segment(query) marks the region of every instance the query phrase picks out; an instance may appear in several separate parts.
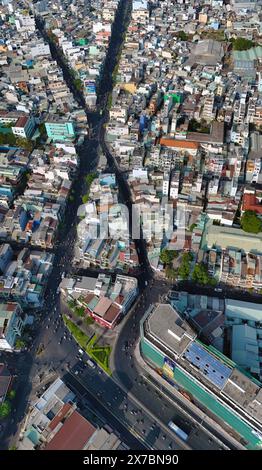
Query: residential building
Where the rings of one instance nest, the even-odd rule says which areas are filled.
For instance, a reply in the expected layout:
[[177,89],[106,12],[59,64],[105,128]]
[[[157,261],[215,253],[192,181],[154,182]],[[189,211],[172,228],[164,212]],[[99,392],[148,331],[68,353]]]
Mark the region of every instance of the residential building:
[[48,120],[45,122],[45,126],[47,134],[51,141],[57,142],[64,141],[71,141],[75,139],[76,135],[74,127],[74,123],[70,121],[63,121],[63,119],[51,117],[49,116]]
[[10,351],[14,350],[16,345],[16,341],[22,334],[23,328],[25,324],[23,313],[21,308],[19,304],[14,302],[8,302],[4,303],[0,303],[0,350]]

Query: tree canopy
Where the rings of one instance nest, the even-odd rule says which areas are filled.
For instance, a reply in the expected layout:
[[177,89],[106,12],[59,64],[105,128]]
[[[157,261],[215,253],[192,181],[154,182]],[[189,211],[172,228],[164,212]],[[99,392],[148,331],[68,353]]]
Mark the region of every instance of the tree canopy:
[[188,39],[188,35],[189,34],[185,33],[186,32],[182,30],[178,32],[177,37],[182,41],[187,41]]
[[190,265],[193,259],[193,257],[192,253],[187,253],[187,252],[183,254],[180,266],[178,270],[178,273],[180,277],[184,280],[186,280],[189,278],[190,272]]
[[6,400],[6,401],[1,404],[0,407],[0,419],[6,418],[9,415],[11,411],[11,406],[10,402]]
[[216,285],[216,280],[210,276],[209,276],[207,267],[205,264],[201,263],[202,264],[196,264],[192,275],[192,279],[197,283],[203,285]]
[[233,49],[237,51],[242,51],[247,50],[253,47],[254,45],[253,41],[250,40],[245,38],[239,37],[240,38],[232,39]]
[[168,264],[172,263],[173,259],[177,256],[177,252],[173,250],[169,250],[165,248],[165,249],[162,250],[160,254],[160,259],[163,264]]
[[257,216],[255,212],[253,211],[247,210],[243,215],[241,219],[241,226],[242,228],[245,232],[254,233],[256,234],[262,231],[262,223],[261,219]]

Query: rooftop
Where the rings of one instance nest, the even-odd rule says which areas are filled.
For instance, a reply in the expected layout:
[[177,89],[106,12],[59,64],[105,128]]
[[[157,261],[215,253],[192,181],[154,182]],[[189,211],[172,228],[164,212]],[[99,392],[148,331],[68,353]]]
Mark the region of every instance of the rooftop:
[[192,341],[196,335],[187,322],[182,319],[174,308],[166,304],[157,304],[147,318],[147,325],[148,331],[155,339],[163,344],[177,355],[181,355]]
[[53,438],[47,445],[44,450],[82,450],[85,445],[97,429],[75,410],[72,415],[65,421],[63,425]]

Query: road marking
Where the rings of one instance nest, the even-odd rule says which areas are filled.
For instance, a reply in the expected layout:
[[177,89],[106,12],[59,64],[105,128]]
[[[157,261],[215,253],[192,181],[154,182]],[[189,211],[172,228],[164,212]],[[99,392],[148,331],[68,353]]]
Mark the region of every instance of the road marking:
[[[132,434],[138,439],[143,441],[141,442],[150,450],[156,450],[150,446],[144,438],[143,435],[141,435],[131,426],[123,420],[121,419],[119,415],[115,415],[111,407],[109,408],[105,408],[107,407],[103,404],[104,403],[99,401],[100,405],[108,412],[121,424]],[[76,377],[70,370],[69,372],[71,376],[85,389],[98,401],[98,397],[88,388],[80,381],[80,378]],[[76,392],[82,396],[79,391]],[[77,390],[76,387],[75,390]]]

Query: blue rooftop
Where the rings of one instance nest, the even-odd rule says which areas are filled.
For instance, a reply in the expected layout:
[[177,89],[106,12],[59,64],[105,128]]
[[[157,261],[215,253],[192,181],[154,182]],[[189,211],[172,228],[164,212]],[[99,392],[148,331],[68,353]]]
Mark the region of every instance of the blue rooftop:
[[207,379],[220,389],[223,388],[227,380],[231,376],[232,369],[228,367],[224,364],[219,361],[199,345],[193,341],[187,349],[185,353],[185,356],[189,362],[195,366],[205,375]]

